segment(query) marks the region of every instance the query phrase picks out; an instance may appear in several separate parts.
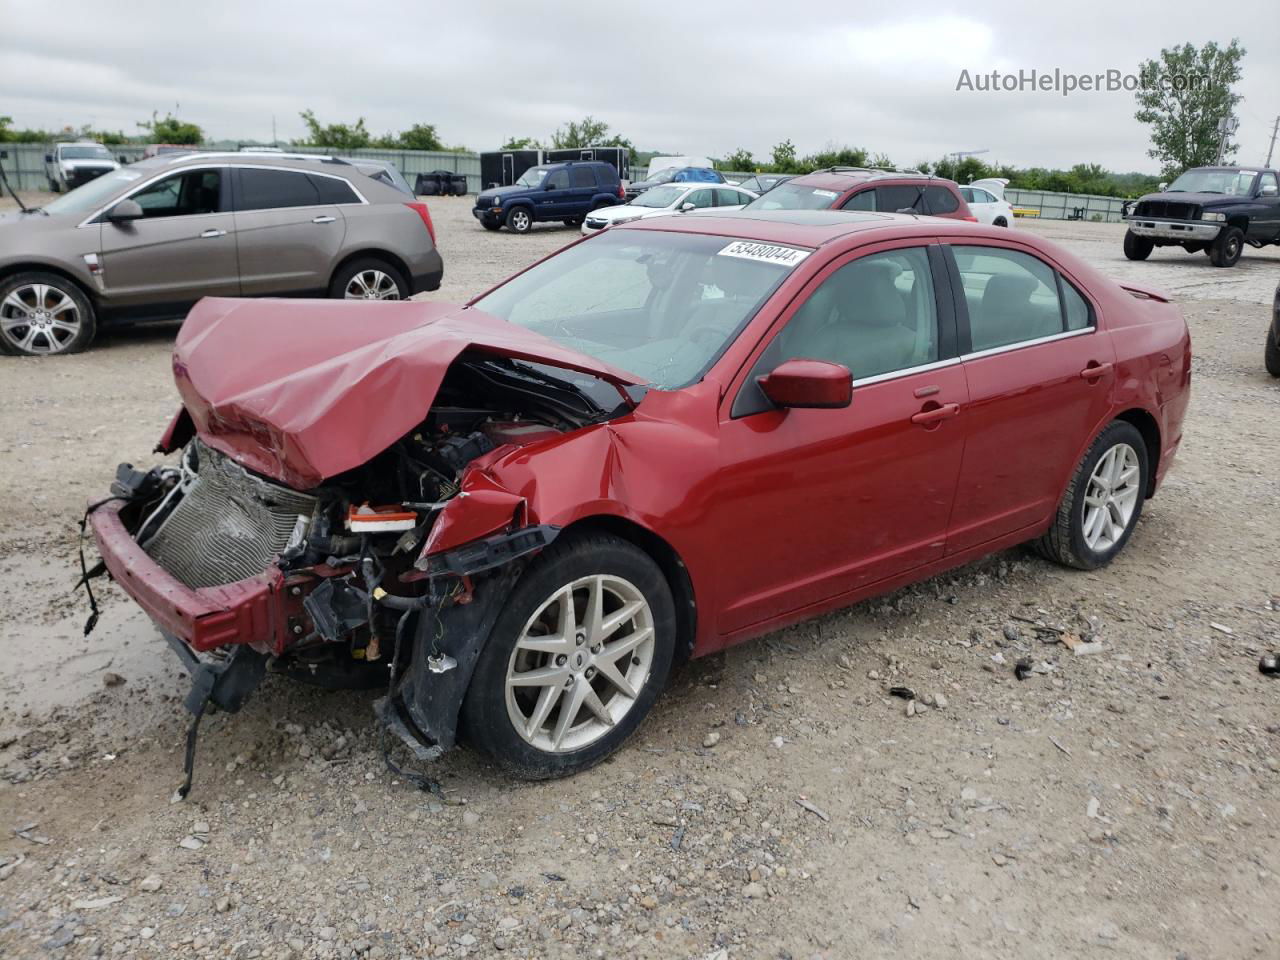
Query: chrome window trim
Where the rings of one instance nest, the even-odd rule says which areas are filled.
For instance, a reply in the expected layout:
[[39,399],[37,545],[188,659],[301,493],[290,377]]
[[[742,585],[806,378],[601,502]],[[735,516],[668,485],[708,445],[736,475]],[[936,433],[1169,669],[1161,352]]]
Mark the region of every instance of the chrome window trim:
[[[327,203],[290,207],[258,208],[263,209],[314,209],[319,207],[366,206],[371,204],[360,190],[349,180],[341,175],[320,171],[262,164],[234,163],[200,163],[180,170],[166,169],[149,179],[144,181],[128,192],[115,198],[97,210],[77,225],[77,229],[89,225],[113,206],[125,199],[130,199],[138,193],[165,178],[190,172],[213,169],[237,169],[272,170],[303,175],[322,176],[340,180],[348,185],[359,199],[359,203]],[[169,220],[244,212],[248,214],[257,210],[243,211],[222,211],[212,214],[190,214],[164,218]]]
[[959,359],[963,361],[973,360],[1011,351],[1089,334],[1096,332],[1096,325],[1091,325],[1077,330],[1067,331],[1047,336],[1024,341],[1020,341],[962,355]]
[[852,387],[856,389],[863,386],[884,382],[905,376],[922,373],[945,368],[959,364],[963,358],[957,357],[952,357],[947,359],[919,365],[852,380]]

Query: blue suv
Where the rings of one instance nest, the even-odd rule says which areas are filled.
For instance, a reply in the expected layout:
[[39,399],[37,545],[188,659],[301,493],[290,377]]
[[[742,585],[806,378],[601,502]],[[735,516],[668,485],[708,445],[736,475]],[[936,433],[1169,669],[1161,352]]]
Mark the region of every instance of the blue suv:
[[541,165],[530,168],[511,186],[490,188],[479,193],[472,213],[486,230],[498,230],[504,225],[518,233],[527,233],[535,222],[557,220],[571,226],[579,226],[590,212],[601,207],[621,203],[625,196],[617,170],[606,162],[584,161]]

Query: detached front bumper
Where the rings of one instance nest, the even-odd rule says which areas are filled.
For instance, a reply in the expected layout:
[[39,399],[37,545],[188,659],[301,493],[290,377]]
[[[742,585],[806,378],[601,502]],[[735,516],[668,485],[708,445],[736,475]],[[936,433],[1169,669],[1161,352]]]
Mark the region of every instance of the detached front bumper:
[[279,655],[304,629],[303,598],[315,581],[308,577],[292,583],[278,568],[273,567],[254,577],[215,587],[192,588],[183,584],[156,563],[135,540],[120,516],[127,503],[110,501],[90,514],[90,524],[101,558],[114,580],[138,603],[167,637],[176,637],[199,654],[232,645],[245,645],[260,653]]
[[1178,242],[1208,242],[1215,239],[1225,224],[1220,222],[1171,220],[1145,217],[1130,217],[1125,219],[1129,230],[1137,236],[1151,239]]

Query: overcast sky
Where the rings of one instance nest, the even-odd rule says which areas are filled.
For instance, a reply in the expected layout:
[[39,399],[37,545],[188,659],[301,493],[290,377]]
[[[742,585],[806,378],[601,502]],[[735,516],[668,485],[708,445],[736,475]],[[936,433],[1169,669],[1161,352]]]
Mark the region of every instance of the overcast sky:
[[765,158],[773,144],[789,136],[802,154],[836,143],[885,152],[903,166],[960,150],[988,149],[985,160],[1024,166],[1099,162],[1114,170],[1155,170],[1145,128],[1133,121],[1133,93],[957,93],[960,71],[1130,72],[1165,45],[1240,37],[1245,47],[1238,159],[1261,164],[1280,103],[1280,37],[1274,0],[1239,0],[1220,8],[1189,0],[1170,0],[1138,9],[1088,0],[1043,7],[984,2],[887,4],[744,2],[718,3],[463,2],[287,3],[270,0],[193,3],[132,0],[126,5],[62,0],[58,4],[6,3],[0,35],[0,110],[21,127],[57,128],[85,124],[137,133],[136,121],[171,109],[215,139],[271,139],[273,117],[282,140],[304,135],[298,111],[311,107],[324,123],[364,117],[375,134],[433,122],[447,142],[490,150],[509,136],[544,137],[566,120],[594,114],[643,149],[718,156],[742,146]]

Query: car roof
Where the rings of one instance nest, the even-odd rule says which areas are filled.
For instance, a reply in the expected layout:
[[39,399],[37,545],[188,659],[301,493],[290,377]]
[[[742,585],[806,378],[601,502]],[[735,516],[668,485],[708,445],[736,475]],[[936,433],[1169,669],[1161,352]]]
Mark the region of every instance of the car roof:
[[[1010,238],[1008,229],[937,217],[844,210],[789,210],[747,211],[692,217],[664,217],[637,221],[614,228],[702,234],[813,248],[858,234],[875,234],[874,239],[928,236],[958,236],[1000,240]],[[1016,238],[1040,249],[1039,238],[1023,231]]]
[[944,185],[955,185],[952,181],[916,171],[888,171],[869,168],[842,168],[836,167],[792,177],[792,182],[802,185],[844,191],[867,182],[900,180],[913,182],[930,181]]

